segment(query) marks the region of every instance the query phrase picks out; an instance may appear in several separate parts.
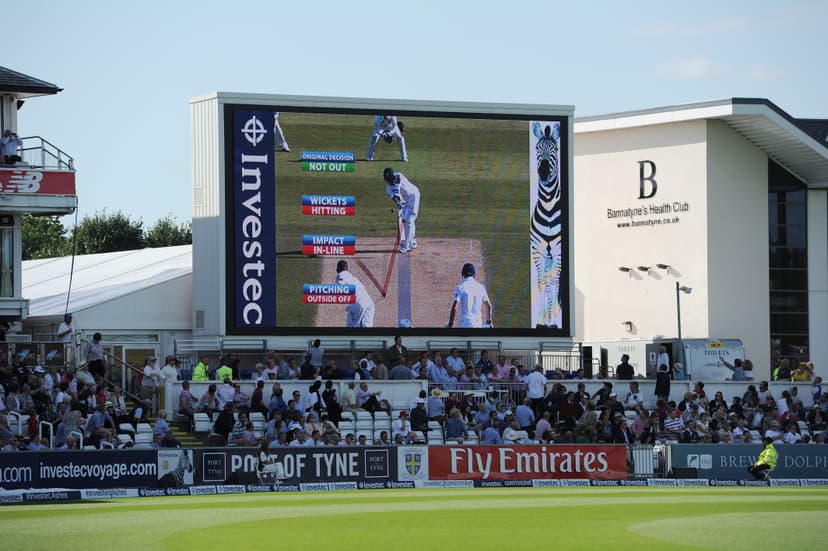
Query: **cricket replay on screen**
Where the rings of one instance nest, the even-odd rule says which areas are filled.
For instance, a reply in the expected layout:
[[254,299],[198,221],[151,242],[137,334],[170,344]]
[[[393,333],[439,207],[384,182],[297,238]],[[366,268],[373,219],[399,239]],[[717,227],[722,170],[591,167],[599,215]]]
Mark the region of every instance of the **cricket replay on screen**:
[[226,233],[227,253],[227,328],[229,334],[335,334],[347,329],[355,334],[386,334],[390,330],[406,334],[570,336],[569,188],[571,116],[528,112],[399,110],[385,113],[384,109],[241,105],[224,105]]

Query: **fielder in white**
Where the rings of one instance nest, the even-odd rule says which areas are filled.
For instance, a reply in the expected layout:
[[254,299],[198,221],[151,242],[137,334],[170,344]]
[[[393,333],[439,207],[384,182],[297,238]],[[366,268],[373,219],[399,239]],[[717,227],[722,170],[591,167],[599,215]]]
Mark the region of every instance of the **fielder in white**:
[[336,272],[337,270],[336,283],[340,284],[354,285],[356,288],[355,303],[349,304],[346,308],[346,327],[373,327],[374,323],[375,305],[363,284],[348,270],[348,263],[344,259],[337,262]]
[[374,128],[369,144],[368,153],[366,159],[368,161],[373,161],[375,148],[380,138],[390,144],[396,137],[400,150],[400,160],[407,163],[407,153],[405,143],[405,139],[403,135],[404,125],[398,121],[396,116],[386,115],[378,115],[375,117]]
[[274,131],[277,142],[277,144],[281,151],[286,152],[290,152],[290,150],[279,122],[279,112],[274,112]]
[[[456,286],[448,324],[448,327],[452,327],[455,319],[458,303],[460,308],[458,327],[463,328],[492,328],[493,308],[485,287],[475,279],[476,270],[473,264],[467,263],[462,266],[461,275],[464,279]],[[485,306],[486,312],[484,324],[483,310]]]
[[402,174],[394,171],[392,167],[385,167],[383,174],[383,178],[386,183],[386,192],[399,209],[399,216],[403,221],[404,230],[400,240],[399,253],[404,254],[417,247],[416,230],[416,222],[420,201],[420,190]]

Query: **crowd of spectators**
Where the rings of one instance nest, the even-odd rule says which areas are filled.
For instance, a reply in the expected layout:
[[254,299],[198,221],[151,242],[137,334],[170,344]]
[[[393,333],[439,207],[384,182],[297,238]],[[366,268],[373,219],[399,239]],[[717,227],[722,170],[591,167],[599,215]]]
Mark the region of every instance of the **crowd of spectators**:
[[[152,404],[150,399],[135,401],[130,406],[121,387],[105,379],[109,366],[104,358],[100,333],[96,333],[86,347],[85,358],[77,370],[50,365],[46,368],[28,363],[16,356],[9,357],[6,350],[0,352],[0,451],[36,451],[44,449],[75,449],[92,446],[96,448],[120,448],[134,445],[133,435],[139,423],[151,422]],[[146,358],[143,379],[153,381],[153,388],[146,396],[153,396],[160,382],[170,378],[177,379],[178,368],[175,359],[169,356],[163,369],[153,372],[154,358]],[[153,431],[152,447],[177,447],[178,443],[167,422],[166,412],[158,412]],[[25,426],[11,430],[10,416]],[[71,315],[67,314],[64,324],[71,324]]]
[[[410,353],[399,338],[386,350],[367,351],[348,365],[327,358],[318,339],[300,359],[274,352],[251,369],[243,369],[240,359],[229,354],[214,365],[206,355],[183,377],[176,357],[168,356],[160,368],[155,357],[147,357],[139,375],[140,400],[129,410],[121,389],[104,381],[107,366],[100,349],[100,334],[96,334],[86,350],[87,359],[76,372],[28,365],[15,359],[0,358],[0,385],[5,391],[0,406],[0,449],[17,449],[76,448],[79,444],[118,448],[131,444],[120,436],[122,423],[150,422],[152,397],[157,397],[166,381],[186,378],[211,384],[199,397],[190,392],[190,381],[183,381],[176,414],[193,421],[199,411],[212,415],[212,431],[229,444],[283,446],[427,443],[437,429],[443,442],[514,443],[697,443],[758,443],[768,435],[778,443],[824,443],[828,401],[821,389],[821,378],[813,376],[813,365],[805,362],[790,370],[783,361],[772,371],[776,381],[811,382],[814,393],[806,407],[795,386],[773,397],[766,382],[747,385],[744,395],[726,402],[720,392],[708,398],[700,381],[677,402],[657,386],[655,407],[650,408],[625,357],[611,379],[602,379],[603,387],[591,396],[586,390],[584,371],[527,369],[518,358],[492,357],[484,349],[473,362],[459,351]],[[379,391],[369,391],[369,381],[418,380],[429,382],[430,392],[412,398],[409,409],[394,411]],[[352,420],[359,409],[385,421],[370,436],[340,429],[341,420]],[[164,411],[157,413],[152,445],[159,447],[179,446]],[[12,433],[4,409],[29,416],[23,437]],[[294,390],[286,397],[281,384],[293,381],[308,381],[307,391]],[[265,430],[257,430],[249,416],[252,412],[264,418]],[[255,380],[255,389],[249,394],[241,389],[240,379]],[[332,380],[350,380],[339,397]],[[40,421],[46,421],[53,440],[43,437]],[[668,380],[677,374],[673,369],[664,373]]]
[[[508,362],[502,355],[491,361],[484,350],[476,363],[463,360],[455,348],[446,355],[422,352],[415,363],[399,356],[392,372],[404,365],[410,378],[429,380],[431,391],[413,399],[410,409],[394,413],[390,432],[374,437],[375,443],[426,443],[435,430],[442,431],[440,441],[464,443],[472,440],[486,445],[508,443],[620,443],[624,444],[709,443],[761,443],[763,437],[772,436],[775,443],[821,443],[825,441],[828,395],[823,395],[819,376],[812,381],[814,393],[806,407],[799,395],[797,386],[773,396],[766,381],[747,385],[744,394],[728,403],[719,391],[709,398],[700,381],[676,403],[668,389],[650,409],[631,370],[618,369],[619,379],[603,380],[602,388],[590,396],[581,373],[544,373],[540,365],[529,373],[517,359]],[[224,402],[231,411],[259,410],[268,420],[264,438],[271,448],[287,445],[347,445],[360,443],[354,434],[340,434],[338,427],[344,414],[361,409],[392,414],[391,407],[378,393],[368,391],[368,381],[384,361],[381,354],[367,352],[354,365],[354,381],[347,384],[340,398],[329,378],[324,384],[320,370],[308,371],[308,392],[296,390],[285,400],[278,375],[284,368],[280,354],[272,355],[269,368],[259,365],[253,376],[258,385],[248,403],[233,400],[231,380],[221,385],[227,392]],[[214,384],[198,400],[185,388],[182,394],[181,413],[222,410]],[[266,384],[271,386],[271,399],[266,405],[262,398]],[[215,431],[229,436],[229,442],[242,443],[238,434]],[[295,378],[303,379],[300,369]]]

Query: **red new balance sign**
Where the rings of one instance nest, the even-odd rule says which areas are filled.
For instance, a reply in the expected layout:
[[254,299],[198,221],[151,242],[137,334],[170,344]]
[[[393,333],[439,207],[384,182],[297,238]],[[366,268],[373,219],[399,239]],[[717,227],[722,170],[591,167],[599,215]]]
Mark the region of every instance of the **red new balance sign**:
[[27,194],[60,195],[76,195],[75,176],[74,171],[46,171],[26,169],[0,169],[0,192],[4,193]]
[[624,445],[535,445],[529,446],[429,446],[429,478],[433,480],[476,480],[589,479],[626,479],[626,451]]

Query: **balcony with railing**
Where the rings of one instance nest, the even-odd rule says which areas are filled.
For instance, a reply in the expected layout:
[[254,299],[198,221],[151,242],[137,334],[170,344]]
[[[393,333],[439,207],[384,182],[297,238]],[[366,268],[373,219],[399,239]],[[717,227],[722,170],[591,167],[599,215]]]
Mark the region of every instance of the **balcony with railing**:
[[28,165],[29,168],[36,169],[56,170],[63,171],[74,171],[74,159],[69,155],[50,142],[40,136],[28,136],[21,139],[23,146],[19,149],[20,155],[23,160],[20,165]]
[[77,205],[74,160],[71,156],[41,136],[29,136],[21,139],[23,145],[17,149],[22,160],[13,164],[0,164],[0,213],[26,213],[38,215],[60,215],[72,213]]

